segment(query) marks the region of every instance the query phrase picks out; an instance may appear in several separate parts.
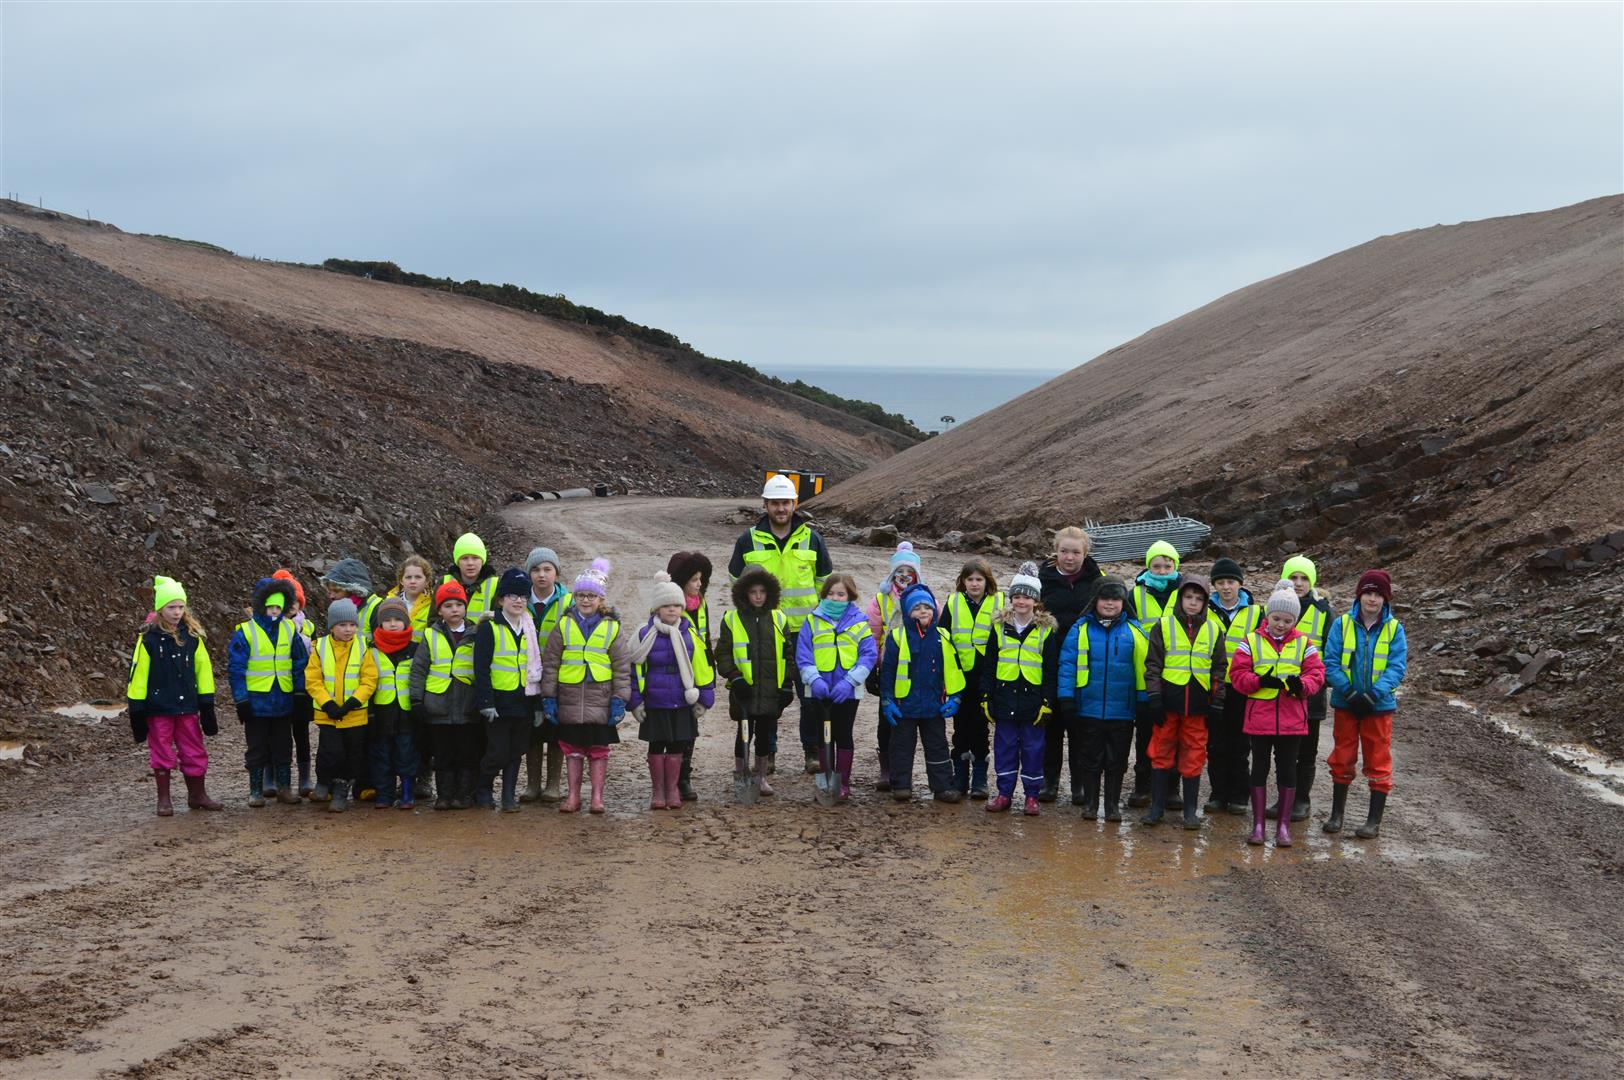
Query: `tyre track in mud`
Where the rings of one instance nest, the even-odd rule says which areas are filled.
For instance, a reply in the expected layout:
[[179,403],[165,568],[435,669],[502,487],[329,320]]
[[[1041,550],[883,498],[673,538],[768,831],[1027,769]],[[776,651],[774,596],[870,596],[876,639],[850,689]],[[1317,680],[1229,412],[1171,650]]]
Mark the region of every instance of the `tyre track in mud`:
[[[722,711],[705,719],[694,771],[703,800],[676,813],[649,814],[641,744],[630,738],[612,756],[608,815],[349,812],[241,805],[240,734],[231,724],[209,745],[225,813],[153,818],[142,751],[111,754],[72,786],[44,779],[0,814],[9,845],[0,903],[0,1074],[24,1076],[230,1077],[332,1075],[809,1076],[881,1070],[899,1076],[1476,1074],[1595,1073],[1619,1054],[1617,972],[1618,809],[1595,801],[1543,760],[1474,728],[1463,712],[1420,701],[1399,733],[1400,788],[1380,843],[1330,839],[1313,828],[1288,852],[1244,846],[1244,819],[1220,816],[1199,833],[1082,822],[1068,807],[1045,807],[1041,818],[984,814],[978,805],[895,804],[873,791],[873,706],[862,709],[853,803],[830,811],[813,806],[811,778],[795,773],[794,711],[786,717],[777,796],[751,808],[731,804],[731,730]],[[739,529],[732,501],[579,500],[510,509],[511,536],[491,547],[518,556],[535,540],[557,548],[571,574],[599,553],[615,562],[609,594],[629,620],[670,551],[699,546],[718,564],[712,616],[726,604],[724,560]],[[867,588],[882,575],[888,552],[831,544],[836,564]],[[926,551],[927,582],[945,588],[959,559]],[[1528,804],[1508,817],[1505,790]]]

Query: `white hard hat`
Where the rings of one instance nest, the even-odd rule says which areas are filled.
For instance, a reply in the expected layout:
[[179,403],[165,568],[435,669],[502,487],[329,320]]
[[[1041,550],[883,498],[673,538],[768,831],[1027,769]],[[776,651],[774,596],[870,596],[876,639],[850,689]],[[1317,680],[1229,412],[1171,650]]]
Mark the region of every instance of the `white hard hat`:
[[762,499],[767,500],[779,500],[786,499],[798,501],[799,493],[795,483],[784,475],[775,473],[768,478],[762,492]]

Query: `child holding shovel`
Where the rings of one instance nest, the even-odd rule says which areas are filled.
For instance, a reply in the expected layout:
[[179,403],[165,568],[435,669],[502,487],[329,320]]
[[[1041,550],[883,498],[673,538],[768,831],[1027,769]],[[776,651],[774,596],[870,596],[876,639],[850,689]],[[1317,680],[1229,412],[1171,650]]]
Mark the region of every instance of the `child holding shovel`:
[[[777,578],[761,567],[747,566],[730,587],[734,609],[724,616],[716,650],[716,671],[728,686],[730,718],[736,726],[743,720],[748,738],[755,745],[754,772],[760,795],[769,796],[775,794],[768,781],[770,756],[776,751],[778,721],[793,696],[791,642],[786,633],[787,619],[779,609],[781,589]],[[736,772],[741,773],[748,767],[746,737],[735,737]]]
[[863,612],[854,601],[857,594],[855,582],[848,574],[834,574],[825,580],[818,605],[808,617],[797,640],[795,661],[805,689],[802,705],[812,726],[821,734],[827,724],[834,747],[822,740],[817,751],[818,770],[827,772],[831,750],[839,780],[838,801],[849,799],[855,717],[864,692],[864,683],[877,662],[878,650]]

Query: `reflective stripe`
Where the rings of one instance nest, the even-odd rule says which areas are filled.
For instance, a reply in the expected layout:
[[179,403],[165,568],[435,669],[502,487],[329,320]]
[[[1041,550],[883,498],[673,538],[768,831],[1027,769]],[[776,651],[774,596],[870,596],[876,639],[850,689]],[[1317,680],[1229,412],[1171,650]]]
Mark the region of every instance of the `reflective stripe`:
[[[1136,585],[1132,593],[1133,607],[1137,621],[1146,625],[1163,617],[1163,609],[1161,605],[1150,592],[1147,586],[1141,583]],[[1176,591],[1168,597],[1170,601],[1177,595]]]
[[848,671],[857,664],[861,641],[869,634],[866,622],[853,623],[837,633],[834,626],[820,616],[815,616],[808,620],[811,625],[815,667],[821,672],[835,671],[837,658],[842,670]]
[[1197,683],[1204,689],[1211,691],[1211,656],[1218,643],[1217,628],[1210,619],[1203,619],[1201,627],[1192,642],[1179,618],[1170,613],[1159,621],[1166,656],[1162,674],[1163,681],[1176,686],[1187,685],[1193,675]]
[[1051,632],[1051,628],[1037,627],[1023,639],[1017,638],[1007,632],[1005,622],[999,621],[994,630],[995,638],[998,643],[996,677],[1001,682],[1014,682],[1022,678],[1033,685],[1041,685],[1043,672],[1043,647]]
[[817,555],[811,544],[812,530],[808,524],[802,522],[781,545],[772,533],[752,528],[750,532],[753,548],[743,554],[742,561],[747,565],[760,566],[775,576],[781,587],[781,609],[786,617],[790,633],[798,633],[805,619],[816,607],[818,601],[816,575]]
[[[1270,640],[1263,634],[1255,632],[1246,635],[1255,673],[1276,675],[1282,679],[1301,674],[1303,662],[1308,648],[1311,643],[1307,637],[1298,636],[1288,643],[1284,651],[1277,651]],[[1247,696],[1259,700],[1271,700],[1279,696],[1279,689],[1261,688]],[[1266,669],[1260,668],[1260,663],[1271,665]]]
[[971,616],[969,597],[961,591],[950,595],[947,604],[952,624],[951,639],[962,670],[967,671],[974,665],[976,653],[984,652],[996,617],[1003,612],[1005,605],[1004,593],[994,593],[984,597],[981,606],[975,615]]
[[[1398,620],[1389,618],[1378,633],[1373,648],[1372,670],[1370,676],[1372,683],[1384,672],[1388,665],[1391,644],[1398,626]],[[1346,614],[1340,618],[1342,640],[1341,667],[1351,680],[1356,640],[1356,622],[1351,614]]]
[[1317,605],[1309,602],[1299,620],[1295,628],[1305,633],[1317,648],[1324,649],[1329,622],[1327,613]]
[[[1236,612],[1225,632],[1226,676],[1227,678],[1227,665],[1232,663],[1235,650],[1246,636],[1262,624],[1264,617],[1264,606],[1254,603]],[[1215,614],[1213,618],[1221,618]]]
[[[750,639],[738,612],[730,610],[724,616],[724,623],[730,633],[735,666],[746,683],[754,686],[753,665],[749,657]],[[783,687],[785,678],[784,646],[786,619],[782,612],[775,609],[772,613],[775,654],[777,658],[777,681],[774,685]]]
[[292,692],[294,687],[291,653],[293,629],[286,620],[278,619],[277,641],[274,645],[258,623],[251,619],[238,626],[250,648],[246,671],[247,690],[254,693],[268,693],[272,688],[273,681],[284,692]]
[[[495,590],[499,580],[495,575],[482,579],[467,598],[465,617],[468,622],[475,622],[492,614],[497,606],[495,600]],[[448,574],[442,577],[442,584],[453,582],[461,584],[460,578],[455,575]]]
[[411,662],[410,656],[396,667],[381,651],[374,647],[372,651],[375,665],[378,673],[378,684],[371,703],[380,706],[400,702],[403,709],[409,707],[409,677]]
[[[1080,689],[1088,685],[1090,678],[1090,660],[1091,650],[1087,625],[1079,619],[1080,626],[1075,657],[1074,689]],[[1148,638],[1142,628],[1134,621],[1128,619],[1127,624],[1134,635],[1134,652],[1136,689],[1145,690],[1144,675],[1144,662],[1148,652]]]
[[558,633],[562,634],[562,652],[557,678],[560,683],[572,685],[586,681],[589,674],[592,682],[608,682],[612,677],[610,646],[619,632],[620,624],[612,619],[603,618],[590,636],[585,636],[574,618],[560,621]]
[[696,688],[714,684],[715,678],[709,652],[710,639],[709,628],[708,606],[702,599],[700,604],[694,613],[684,612],[684,617],[688,619],[693,628],[694,646],[691,662],[694,681]]
[[491,623],[494,641],[493,653],[490,668],[490,679],[493,690],[508,692],[522,688],[528,656],[521,637],[515,634],[503,619],[493,619]]
[[366,648],[358,639],[352,639],[343,673],[336,671],[334,652],[329,635],[316,640],[315,646],[320,662],[325,687],[330,696],[341,704],[351,697],[359,683]]
[[[428,644],[430,664],[425,679],[425,692],[435,694],[443,694],[449,689],[454,670],[453,649],[447,636],[437,628],[432,627],[425,631],[424,641]],[[457,677],[466,683],[472,683],[471,654],[466,676],[458,672]]]
[[[909,671],[911,656],[908,627],[898,627],[890,633],[898,648],[896,674],[894,685],[894,699],[901,700],[911,692],[911,675]],[[957,664],[949,634],[939,626],[935,629],[939,637],[942,654],[944,691],[948,696],[959,693],[965,688],[965,679]]]

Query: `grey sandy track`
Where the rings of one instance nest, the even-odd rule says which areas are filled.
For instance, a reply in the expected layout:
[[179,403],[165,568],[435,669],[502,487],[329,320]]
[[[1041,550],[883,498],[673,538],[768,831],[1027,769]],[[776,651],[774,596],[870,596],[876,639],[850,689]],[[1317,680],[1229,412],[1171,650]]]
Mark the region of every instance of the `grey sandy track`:
[[[813,807],[808,779],[781,771],[778,797],[753,808],[730,806],[731,735],[720,716],[708,718],[696,768],[703,801],[676,813],[649,814],[637,743],[615,751],[608,815],[570,817],[528,807],[520,816],[244,808],[235,729],[212,742],[226,813],[152,818],[141,754],[122,750],[85,766],[82,782],[44,776],[0,813],[6,853],[0,891],[0,1076],[192,1076],[423,1075],[812,1076],[877,1071],[920,1076],[1468,1074],[1602,1075],[1620,1060],[1620,811],[1459,710],[1412,698],[1399,726],[1399,784],[1383,841],[1332,840],[1313,830],[1290,852],[1244,847],[1242,819],[1221,817],[1200,833],[1085,823],[1058,807],[1033,820],[921,803],[898,807],[872,794],[873,756],[860,750],[855,803],[832,811]],[[720,567],[738,530],[731,501],[581,500],[510,511],[518,534],[556,546],[572,572],[595,554],[616,562],[610,596],[631,616],[650,576],[677,547],[702,547]],[[836,563],[871,587],[887,553],[833,545]],[[927,581],[947,585],[954,559],[926,551]],[[859,747],[872,746],[872,706],[860,714]]]

